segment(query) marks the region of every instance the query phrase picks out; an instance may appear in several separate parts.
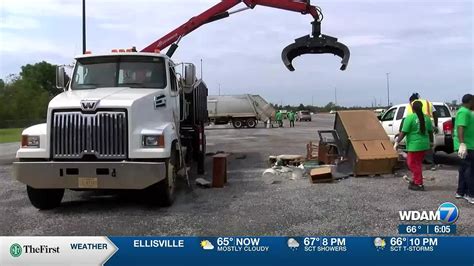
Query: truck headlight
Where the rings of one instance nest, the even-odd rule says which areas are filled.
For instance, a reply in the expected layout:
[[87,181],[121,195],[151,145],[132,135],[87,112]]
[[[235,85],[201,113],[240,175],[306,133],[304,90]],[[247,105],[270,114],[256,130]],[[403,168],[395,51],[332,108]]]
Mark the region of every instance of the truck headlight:
[[142,139],[142,143],[143,147],[159,147],[163,148],[165,145],[164,135],[144,135]]
[[40,146],[40,137],[38,136],[26,135],[22,135],[21,143],[21,147],[26,148],[39,148]]

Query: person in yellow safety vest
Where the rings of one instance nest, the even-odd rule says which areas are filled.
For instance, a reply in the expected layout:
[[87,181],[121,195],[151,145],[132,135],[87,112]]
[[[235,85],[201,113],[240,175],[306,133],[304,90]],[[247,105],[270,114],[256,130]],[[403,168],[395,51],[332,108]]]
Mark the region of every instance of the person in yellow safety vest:
[[[436,134],[439,132],[438,125],[438,116],[435,109],[433,105],[430,101],[424,99],[420,99],[419,93],[413,93],[409,98],[409,103],[407,107],[407,116],[413,113],[413,102],[422,102],[422,109],[423,113],[433,120],[433,133]],[[436,170],[436,166],[434,158],[434,152],[431,148],[431,150],[427,151],[424,158],[431,166],[431,170]],[[431,144],[433,144],[434,136],[430,137]],[[400,132],[403,125],[403,119],[400,126]]]
[[438,116],[437,115],[436,110],[432,104],[432,103],[427,100],[423,99],[420,99],[420,97],[418,93],[413,93],[410,97],[409,99],[409,103],[407,107],[407,115],[409,115],[413,113],[413,108],[412,108],[414,101],[418,101],[422,103],[422,109],[423,113],[432,119],[433,119],[434,123],[434,132],[437,133],[438,120]]

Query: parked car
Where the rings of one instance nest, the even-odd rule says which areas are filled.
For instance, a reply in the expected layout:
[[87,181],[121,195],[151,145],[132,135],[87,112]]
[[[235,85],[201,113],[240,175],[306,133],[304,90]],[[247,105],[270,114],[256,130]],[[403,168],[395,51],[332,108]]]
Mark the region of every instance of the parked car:
[[[449,107],[445,104],[440,102],[432,102],[433,106],[434,106],[438,116],[438,133],[434,137],[434,147],[435,151],[443,151],[447,153],[451,153],[454,151],[453,146],[453,117]],[[407,116],[407,104],[400,104],[391,107],[384,113],[380,119],[383,127],[392,142],[393,142],[395,137],[399,132],[402,120]],[[405,139],[399,144],[402,149],[405,145]]]
[[297,113],[297,117],[298,121],[311,121],[311,113],[308,111],[298,111]]

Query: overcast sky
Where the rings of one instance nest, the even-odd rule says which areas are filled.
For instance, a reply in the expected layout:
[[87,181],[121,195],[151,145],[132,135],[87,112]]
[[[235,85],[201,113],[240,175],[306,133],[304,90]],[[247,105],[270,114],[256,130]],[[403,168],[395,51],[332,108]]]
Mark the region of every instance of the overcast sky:
[[[390,72],[390,99],[394,104],[405,102],[412,92],[419,92],[423,97],[436,101],[449,101],[460,98],[464,93],[473,92],[473,52],[474,48],[473,25],[474,1],[447,0],[425,1],[416,0],[400,1],[390,0],[358,1],[326,0],[318,1],[312,0],[312,4],[320,6],[324,14],[322,33],[337,37],[351,49],[351,57],[347,71],[339,71],[340,59],[331,55],[307,55],[294,59],[295,72],[289,72],[281,61],[281,50],[296,38],[311,33],[311,16],[259,6],[204,26],[184,38],[180,43],[180,47],[174,56],[174,60],[199,63],[200,59],[204,61],[203,73],[211,94],[217,94],[220,83],[221,94],[237,94],[248,93],[259,94],[271,102],[287,104],[311,104],[324,105],[333,100],[336,87],[338,103],[342,105],[371,105],[374,101],[387,103],[386,73]],[[44,60],[56,64],[71,63],[73,57],[82,51],[81,30],[81,0],[0,0],[0,78],[20,71],[20,66]],[[94,53],[109,52],[112,48],[144,47],[219,1],[207,0],[87,0],[87,46]]]

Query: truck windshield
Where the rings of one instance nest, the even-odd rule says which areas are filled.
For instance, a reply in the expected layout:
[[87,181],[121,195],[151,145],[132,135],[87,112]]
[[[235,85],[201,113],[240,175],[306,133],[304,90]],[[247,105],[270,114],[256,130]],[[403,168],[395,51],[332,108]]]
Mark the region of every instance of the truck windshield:
[[102,57],[91,57],[78,59],[76,65],[73,75],[71,87],[73,90],[94,89],[102,87],[121,87],[144,88],[158,88],[162,89],[166,87],[166,70],[163,58],[142,56],[104,56]]

